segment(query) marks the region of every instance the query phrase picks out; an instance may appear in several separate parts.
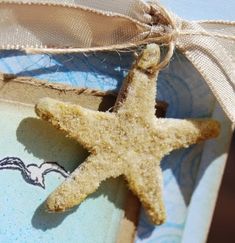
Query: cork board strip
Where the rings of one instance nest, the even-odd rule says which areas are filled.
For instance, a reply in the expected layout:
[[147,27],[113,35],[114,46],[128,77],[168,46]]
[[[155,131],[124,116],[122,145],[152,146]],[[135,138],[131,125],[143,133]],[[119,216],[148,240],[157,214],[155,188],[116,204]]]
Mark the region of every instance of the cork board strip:
[[[84,88],[76,88],[68,85],[57,83],[50,83],[47,81],[38,80],[38,79],[30,77],[18,77],[12,74],[8,74],[0,73],[0,98],[7,100],[22,102],[30,104],[35,103],[42,97],[47,97],[56,98],[62,101],[66,101],[80,104],[80,105],[93,110],[97,110],[104,111],[112,108],[115,102],[117,95],[116,91],[106,91],[106,92]],[[156,116],[160,117],[164,117],[167,107],[168,106],[166,102],[157,100],[156,105]],[[19,91],[23,89],[25,94],[23,102],[21,96],[19,96]]]
[[94,90],[86,89],[74,88],[70,86],[61,84],[52,84],[46,81],[42,81],[34,78],[28,77],[17,77],[13,75],[4,74],[0,74],[0,98],[4,100],[8,100],[18,102],[22,102],[28,104],[34,105],[40,98],[45,97],[49,97],[64,101],[80,104],[80,105],[93,110],[100,110],[104,111],[110,109],[114,103],[116,98],[114,94],[110,92],[102,92]]

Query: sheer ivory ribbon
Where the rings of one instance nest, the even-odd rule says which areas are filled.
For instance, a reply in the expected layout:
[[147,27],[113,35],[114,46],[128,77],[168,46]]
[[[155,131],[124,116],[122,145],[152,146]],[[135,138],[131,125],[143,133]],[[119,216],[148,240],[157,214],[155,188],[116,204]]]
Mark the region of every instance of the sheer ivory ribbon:
[[78,52],[121,49],[134,47],[141,44],[155,42],[169,47],[169,51],[159,67],[160,69],[169,62],[175,47],[181,51],[193,64],[204,78],[222,107],[233,123],[235,123],[235,30],[235,22],[215,21],[186,21],[166,11],[157,1],[147,2],[140,0],[42,0],[0,1],[0,49],[21,49],[31,52],[58,53]]

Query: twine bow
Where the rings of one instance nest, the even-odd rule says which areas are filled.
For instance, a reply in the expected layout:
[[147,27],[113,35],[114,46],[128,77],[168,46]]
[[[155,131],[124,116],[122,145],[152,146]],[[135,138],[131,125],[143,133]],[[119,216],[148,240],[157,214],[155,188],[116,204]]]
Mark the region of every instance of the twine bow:
[[156,1],[148,2],[147,3],[142,0],[118,0],[114,1],[102,0],[26,0],[19,1],[13,0],[0,0],[0,49],[20,49],[30,52],[58,53],[79,52],[121,49],[135,47],[138,45],[155,42],[161,45],[168,46],[168,52],[160,64],[159,69],[164,67],[170,60],[176,48],[180,50],[192,63],[202,75],[223,109],[234,124],[235,122],[235,28],[235,22],[217,21],[187,21],[180,18],[169,12]]

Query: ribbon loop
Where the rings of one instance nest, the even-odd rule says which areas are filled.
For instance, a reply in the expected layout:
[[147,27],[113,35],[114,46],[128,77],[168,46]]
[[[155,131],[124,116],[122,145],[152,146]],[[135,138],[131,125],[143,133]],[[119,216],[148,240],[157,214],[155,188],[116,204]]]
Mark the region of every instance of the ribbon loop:
[[[222,42],[217,41],[213,35],[200,35],[200,33],[205,31],[199,23],[193,22],[189,22],[182,20],[183,22],[181,30],[183,34],[180,34],[177,40],[176,45],[179,50],[183,52],[186,56],[198,70],[205,80],[220,104],[226,113],[233,123],[235,122],[235,79],[234,72],[235,68],[234,63],[225,47]],[[187,32],[189,29],[189,33],[185,34],[185,30]],[[190,34],[192,33],[196,33],[198,35]]]

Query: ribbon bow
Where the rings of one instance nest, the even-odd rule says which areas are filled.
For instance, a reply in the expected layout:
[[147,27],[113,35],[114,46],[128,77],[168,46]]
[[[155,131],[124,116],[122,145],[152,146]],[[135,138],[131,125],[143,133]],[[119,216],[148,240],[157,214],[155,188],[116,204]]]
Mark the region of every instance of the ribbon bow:
[[234,124],[235,122],[235,27],[235,22],[217,21],[187,21],[180,18],[169,12],[156,1],[148,2],[141,0],[118,0],[114,1],[100,0],[24,0],[20,1],[12,0],[0,0],[0,49],[22,49],[29,52],[60,53],[93,51],[121,49],[134,47],[138,45],[154,42],[168,47],[168,52],[160,64],[159,68],[164,67],[170,60],[173,54],[175,48],[179,49],[193,64],[204,78],[223,109]]

